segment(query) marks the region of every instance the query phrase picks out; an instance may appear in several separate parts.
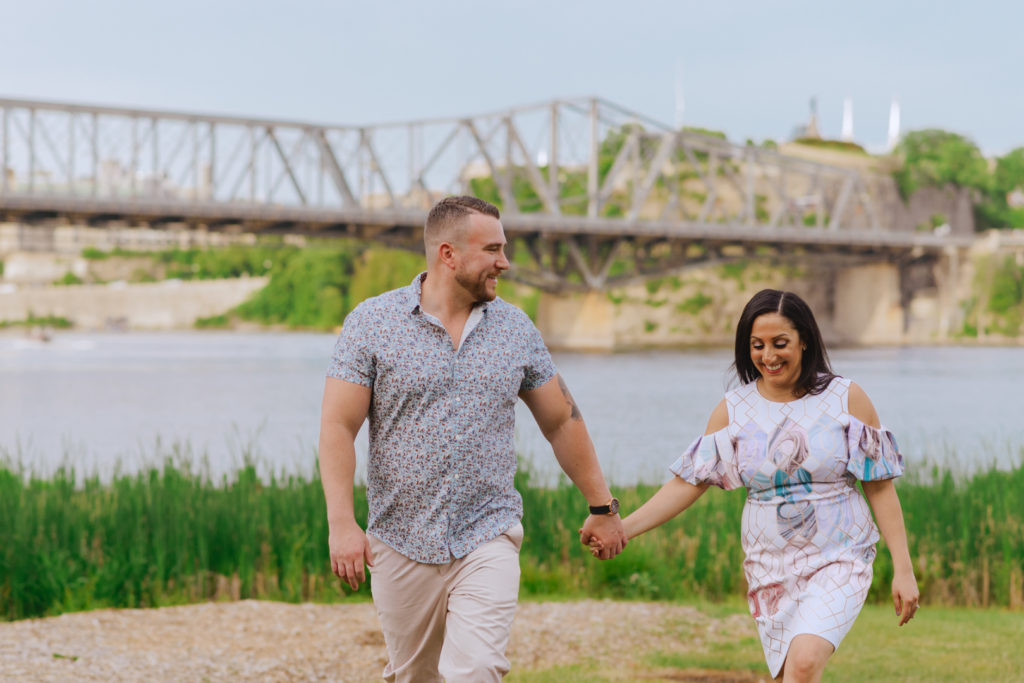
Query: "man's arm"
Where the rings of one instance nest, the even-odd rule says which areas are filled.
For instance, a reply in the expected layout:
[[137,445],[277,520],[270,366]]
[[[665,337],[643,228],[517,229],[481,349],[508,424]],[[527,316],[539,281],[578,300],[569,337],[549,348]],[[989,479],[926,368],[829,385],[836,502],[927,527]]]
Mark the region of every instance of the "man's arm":
[[[613,497],[601,471],[593,444],[585,425],[582,416],[561,375],[557,376],[537,389],[521,392],[520,396],[529,408],[546,439],[550,442],[560,466],[586,498],[589,505],[597,506],[606,504]],[[591,535],[601,542],[600,559],[607,559],[619,554],[626,543],[626,538],[619,515],[589,515],[585,521],[582,533],[585,542],[589,542]]]
[[366,536],[355,520],[353,501],[354,474],[356,461],[354,440],[368,413],[371,396],[371,388],[336,378],[327,377],[322,403],[319,448],[319,465],[326,502],[329,531],[329,545],[332,571],[355,590],[365,578],[364,563],[372,567],[372,556]]

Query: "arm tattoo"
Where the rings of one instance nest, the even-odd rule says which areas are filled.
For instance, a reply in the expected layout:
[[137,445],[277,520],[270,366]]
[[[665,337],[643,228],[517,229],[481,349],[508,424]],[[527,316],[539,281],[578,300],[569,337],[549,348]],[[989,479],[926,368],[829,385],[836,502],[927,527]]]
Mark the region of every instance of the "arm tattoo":
[[558,378],[559,386],[563,396],[569,405],[571,410],[571,419],[578,420],[582,420],[582,415],[569,390],[562,376],[559,373]]

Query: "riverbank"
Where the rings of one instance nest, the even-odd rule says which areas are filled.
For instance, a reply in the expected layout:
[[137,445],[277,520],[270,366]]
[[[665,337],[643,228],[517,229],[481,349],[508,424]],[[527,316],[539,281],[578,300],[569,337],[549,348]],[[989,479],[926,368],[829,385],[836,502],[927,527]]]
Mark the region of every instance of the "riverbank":
[[[139,610],[102,610],[0,624],[0,679],[11,681],[320,681],[359,683],[378,681],[387,657],[375,610],[369,602],[335,605],[241,601]],[[509,683],[590,683],[637,681],[682,681],[710,683],[750,683],[770,680],[753,622],[742,605],[721,606],[584,600],[576,602],[520,602],[507,653],[512,666]],[[1019,641],[1024,632],[1024,615],[996,610],[936,609],[926,605],[911,623],[898,630],[891,608],[867,606],[829,665],[829,681],[899,680],[904,681],[1004,681],[1024,679],[1024,656],[1019,655]]]
[[[511,274],[499,283],[499,295],[525,310],[537,324],[549,346],[558,350],[609,351],[730,346],[740,311],[753,293],[767,287],[795,291],[810,303],[826,341],[833,346],[943,345],[947,344],[1024,345],[1024,241],[993,233],[980,237],[970,251],[951,252],[938,261],[917,263],[914,267],[890,263],[827,263],[812,257],[783,260],[755,256],[696,264],[665,274],[618,283],[602,291],[550,293],[515,283]],[[421,255],[348,240],[304,244],[258,243],[210,249],[173,249],[149,252],[87,248],[80,254],[9,253],[0,273],[0,323],[16,323],[34,316],[59,316],[77,329],[186,329],[195,326],[230,330],[255,324],[327,331],[340,326],[347,312],[365,298],[408,283],[424,267]]]
[[[292,602],[335,602],[352,598],[330,573],[322,486],[316,475],[260,475],[252,463],[216,480],[190,466],[180,456],[130,474],[116,474],[109,483],[66,466],[47,477],[30,476],[0,463],[0,529],[7,530],[0,551],[0,617],[15,619],[108,607],[154,607],[211,600],[256,598]],[[635,540],[616,562],[594,563],[574,532],[581,519],[579,491],[567,484],[544,488],[531,483],[529,469],[521,468],[515,480],[524,505],[521,595],[536,598],[552,597],[678,600],[696,597],[717,602],[740,598],[746,594],[739,526],[745,499],[742,491],[713,491],[658,530]],[[923,601],[930,605],[1000,607],[1024,611],[1024,465],[1005,470],[992,468],[960,479],[939,470],[921,473],[898,484],[909,542]],[[880,542],[869,603],[888,604],[893,562]],[[624,511],[634,510],[658,489],[655,485],[615,487]],[[365,524],[367,506],[364,486],[355,486],[355,518]],[[364,585],[355,597],[369,595]]]

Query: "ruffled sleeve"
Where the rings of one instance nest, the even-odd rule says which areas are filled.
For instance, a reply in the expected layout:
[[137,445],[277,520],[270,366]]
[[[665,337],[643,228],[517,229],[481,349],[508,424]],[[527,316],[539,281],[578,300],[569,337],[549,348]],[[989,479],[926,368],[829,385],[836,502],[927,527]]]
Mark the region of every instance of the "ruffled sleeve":
[[847,431],[847,439],[849,454],[847,471],[860,481],[873,481],[889,479],[901,476],[904,472],[904,461],[893,434],[884,427],[880,429],[865,424],[851,415]]
[[736,464],[735,451],[735,444],[725,428],[716,432],[698,437],[669,468],[676,475],[693,485],[709,484],[728,490],[739,488],[742,484]]

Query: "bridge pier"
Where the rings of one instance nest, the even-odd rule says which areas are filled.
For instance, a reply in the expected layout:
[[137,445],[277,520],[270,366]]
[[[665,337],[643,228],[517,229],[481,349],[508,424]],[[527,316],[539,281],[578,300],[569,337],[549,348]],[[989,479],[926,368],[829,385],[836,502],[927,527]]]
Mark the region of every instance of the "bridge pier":
[[583,293],[562,295],[545,292],[540,295],[536,324],[543,333],[546,343],[553,348],[580,351],[613,351],[616,346],[614,323],[615,311],[605,292],[592,290]]
[[861,345],[895,343],[902,341],[904,329],[904,312],[901,301],[900,269],[895,265],[886,263],[842,267],[835,275],[833,329],[840,343]]

